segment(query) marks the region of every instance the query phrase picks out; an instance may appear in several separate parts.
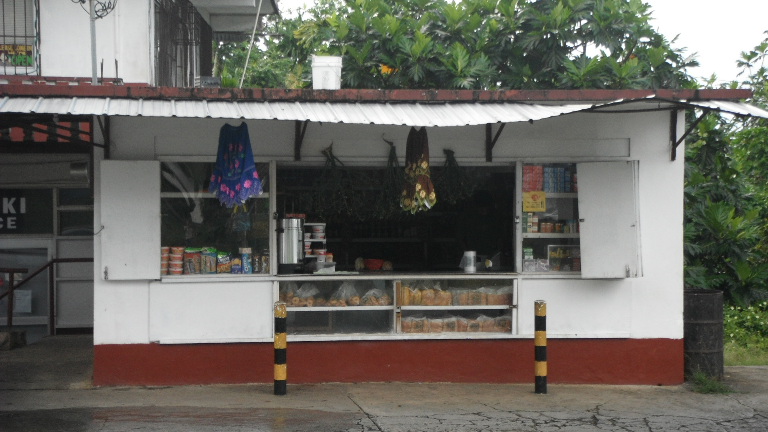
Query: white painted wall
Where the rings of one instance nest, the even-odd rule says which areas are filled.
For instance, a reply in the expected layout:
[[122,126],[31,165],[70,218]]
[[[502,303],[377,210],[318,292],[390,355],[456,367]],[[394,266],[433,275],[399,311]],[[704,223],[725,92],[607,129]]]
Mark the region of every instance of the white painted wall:
[[[523,278],[519,285],[519,326],[522,337],[533,335],[533,305],[535,300],[546,300],[548,304],[548,332],[551,336],[580,337],[682,338],[683,276],[683,160],[670,161],[668,112],[650,112],[633,115],[603,114],[576,114],[532,123],[508,124],[494,150],[494,163],[510,163],[518,159],[544,161],[639,160],[639,204],[643,277],[615,280],[594,280],[543,278]],[[112,127],[115,159],[142,160],[177,156],[181,160],[200,156],[211,161],[215,159],[219,127],[226,121],[207,119],[113,118]],[[148,343],[149,297],[148,282],[105,282],[96,274],[95,316],[96,320],[95,343]],[[302,161],[322,163],[321,150],[333,142],[335,154],[347,164],[367,160],[386,161],[389,147],[381,138],[396,142],[399,156],[403,159],[408,128],[359,125],[309,124],[302,152]],[[432,165],[443,163],[443,147],[455,150],[458,161],[485,163],[485,128],[479,127],[429,129]],[[255,158],[262,161],[273,159],[288,161],[293,159],[293,122],[248,121]],[[683,130],[682,115],[677,130]],[[96,257],[101,256],[97,239]],[[239,124],[242,120],[231,120],[230,124]],[[548,153],[552,156],[542,159],[541,155]]]
[[[105,78],[113,78],[119,75],[127,83],[151,83],[152,34],[150,29],[152,5],[152,0],[132,0],[118,2],[117,7],[106,17],[96,20],[97,76],[101,77],[101,64],[103,60],[103,73]],[[42,76],[79,77],[90,77],[92,72],[90,24],[89,15],[77,4],[70,1],[54,0],[40,0],[40,38],[41,72]],[[115,61],[119,62],[116,71]]]

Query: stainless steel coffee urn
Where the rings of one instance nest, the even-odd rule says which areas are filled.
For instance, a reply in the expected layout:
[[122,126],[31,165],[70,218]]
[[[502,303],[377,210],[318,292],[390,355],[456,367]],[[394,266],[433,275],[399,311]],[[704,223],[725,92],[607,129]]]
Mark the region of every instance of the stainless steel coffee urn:
[[287,273],[294,273],[300,271],[303,265],[304,255],[303,241],[304,219],[297,217],[287,217],[280,220],[278,231],[279,252],[278,273],[284,274]]

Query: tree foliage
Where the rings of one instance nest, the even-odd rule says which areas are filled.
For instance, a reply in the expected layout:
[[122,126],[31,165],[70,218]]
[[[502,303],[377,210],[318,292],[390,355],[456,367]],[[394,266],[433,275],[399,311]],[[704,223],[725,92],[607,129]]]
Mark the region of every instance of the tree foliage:
[[[343,87],[355,88],[537,89],[556,88],[679,88],[693,83],[684,68],[696,64],[651,27],[649,6],[640,0],[465,0],[458,2],[447,0],[319,0],[316,5],[292,18],[269,21],[265,30],[273,36],[262,41],[247,81],[254,86],[301,86],[309,83],[310,57],[314,54],[342,55],[343,59]],[[268,69],[290,79],[280,85],[268,74]],[[221,51],[232,64],[244,64],[230,51]]]
[[[768,279],[768,226],[765,221],[768,217],[768,125],[764,119],[749,118],[743,119],[709,114],[697,127],[688,143],[686,154],[686,285],[696,287],[722,290],[731,301],[742,304],[765,298]],[[768,54],[768,38],[752,50],[743,53],[738,63],[742,70],[743,82],[729,83],[729,87],[745,87],[753,90],[754,95],[751,103],[765,107],[768,103],[766,87],[768,75],[764,63]]]

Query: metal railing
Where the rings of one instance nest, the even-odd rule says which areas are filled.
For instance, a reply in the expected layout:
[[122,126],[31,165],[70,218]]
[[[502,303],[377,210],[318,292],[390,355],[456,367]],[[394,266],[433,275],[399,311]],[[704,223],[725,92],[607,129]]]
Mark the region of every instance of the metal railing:
[[0,274],[9,274],[9,289],[0,295],[0,300],[8,296],[8,313],[6,325],[10,331],[13,325],[14,291],[25,284],[33,278],[44,271],[48,270],[49,315],[48,317],[49,333],[52,336],[56,334],[55,317],[55,289],[53,265],[61,263],[84,263],[93,262],[93,258],[55,258],[32,273],[20,282],[14,285],[14,278],[16,273],[27,273],[28,269],[24,268],[0,268]]

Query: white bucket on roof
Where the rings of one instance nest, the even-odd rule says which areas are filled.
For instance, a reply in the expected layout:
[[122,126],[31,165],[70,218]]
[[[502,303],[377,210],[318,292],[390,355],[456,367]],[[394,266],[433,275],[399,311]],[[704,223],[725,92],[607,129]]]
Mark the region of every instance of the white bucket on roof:
[[313,89],[317,90],[321,89],[330,90],[336,90],[341,88],[341,80],[342,58],[339,56],[318,56],[312,55],[312,75]]

